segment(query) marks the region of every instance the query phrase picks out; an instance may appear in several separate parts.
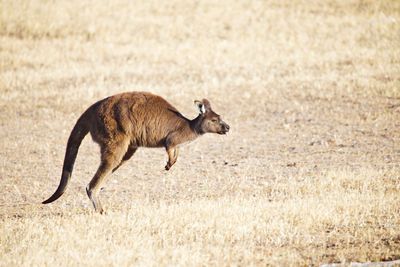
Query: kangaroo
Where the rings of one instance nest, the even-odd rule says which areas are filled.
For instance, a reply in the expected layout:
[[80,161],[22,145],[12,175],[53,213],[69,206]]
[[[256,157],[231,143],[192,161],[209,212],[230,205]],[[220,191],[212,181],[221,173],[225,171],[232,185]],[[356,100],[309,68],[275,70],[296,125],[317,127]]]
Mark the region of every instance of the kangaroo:
[[104,210],[98,196],[101,186],[110,174],[114,172],[124,163],[132,157],[139,147],[164,147],[168,155],[168,160],[165,167],[167,171],[176,163],[178,156],[178,146],[183,143],[191,141],[206,133],[226,134],[231,127],[222,120],[220,116],[211,109],[210,102],[206,99],[194,101],[199,111],[199,115],[192,120],[186,118],[173,106],[161,97],[147,92],[127,92],[106,98],[95,103],[91,106],[80,116],[72,130],[67,143],[60,184],[54,194],[48,199],[41,203],[45,204],[50,203],[58,199],[65,191],[71,176],[75,160],[82,140],[90,131],[93,141],[99,144],[101,155],[101,162],[94,176],[86,188],[87,195],[93,204],[96,212],[103,213]]

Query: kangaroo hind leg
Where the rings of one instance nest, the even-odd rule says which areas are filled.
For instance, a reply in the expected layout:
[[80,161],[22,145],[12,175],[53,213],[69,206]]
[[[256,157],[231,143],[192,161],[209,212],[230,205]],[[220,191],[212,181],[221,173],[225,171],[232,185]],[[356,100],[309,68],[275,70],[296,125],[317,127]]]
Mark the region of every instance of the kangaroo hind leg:
[[112,171],[115,168],[120,164],[122,159],[126,152],[128,146],[126,142],[122,142],[117,144],[111,145],[106,148],[101,148],[102,152],[101,161],[100,165],[94,176],[86,188],[87,194],[93,204],[96,211],[102,214],[104,210],[98,196],[100,191],[101,187],[105,182]]
[[131,146],[130,146],[127,151],[123,157],[121,161],[112,171],[113,172],[115,172],[118,168],[132,157],[137,150],[139,148]]

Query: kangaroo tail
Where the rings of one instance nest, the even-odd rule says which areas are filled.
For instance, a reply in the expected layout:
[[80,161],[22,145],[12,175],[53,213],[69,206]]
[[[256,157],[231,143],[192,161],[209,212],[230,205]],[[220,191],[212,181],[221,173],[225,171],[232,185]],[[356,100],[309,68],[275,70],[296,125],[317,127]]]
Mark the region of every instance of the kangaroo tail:
[[63,165],[61,180],[59,185],[56,191],[51,197],[46,200],[41,203],[43,204],[47,204],[52,202],[58,199],[65,191],[71,176],[73,168],[80,144],[89,131],[89,125],[86,123],[87,111],[81,115],[74,127],[69,137],[66,150],[65,157]]

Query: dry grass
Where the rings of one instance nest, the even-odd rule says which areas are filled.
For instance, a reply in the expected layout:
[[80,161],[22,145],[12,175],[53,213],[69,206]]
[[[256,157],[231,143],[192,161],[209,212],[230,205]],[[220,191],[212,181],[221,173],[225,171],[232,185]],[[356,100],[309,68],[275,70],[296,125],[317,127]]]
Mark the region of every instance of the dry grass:
[[[316,265],[330,262],[379,261],[400,259],[400,1],[200,1],[135,2],[120,0],[101,4],[96,1],[32,1],[0,1],[0,266],[93,265],[214,265],[274,265],[287,266]],[[108,214],[104,216],[94,215],[84,189],[98,165],[98,148],[87,137],[81,146],[71,183],[65,195],[52,205],[44,206],[38,204],[52,193],[58,183],[67,139],[74,122],[90,103],[109,95],[129,90],[146,90],[162,95],[189,117],[195,117],[194,99],[207,97],[232,128],[232,133],[226,137],[207,135],[184,147],[177,163],[170,172],[163,171],[165,152],[161,150],[141,149],[133,159],[114,174],[102,194]]]

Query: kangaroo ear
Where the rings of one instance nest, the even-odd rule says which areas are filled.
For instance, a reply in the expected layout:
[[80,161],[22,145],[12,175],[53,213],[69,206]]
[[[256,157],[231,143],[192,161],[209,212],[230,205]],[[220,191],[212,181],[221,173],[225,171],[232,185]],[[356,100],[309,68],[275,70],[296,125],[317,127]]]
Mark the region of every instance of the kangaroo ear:
[[211,106],[209,101],[207,99],[203,99],[202,102],[205,108],[205,110],[211,110]]
[[204,103],[198,100],[195,100],[194,102],[195,104],[199,110],[200,114],[204,114],[206,111],[205,105],[203,104]]

